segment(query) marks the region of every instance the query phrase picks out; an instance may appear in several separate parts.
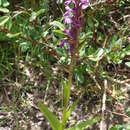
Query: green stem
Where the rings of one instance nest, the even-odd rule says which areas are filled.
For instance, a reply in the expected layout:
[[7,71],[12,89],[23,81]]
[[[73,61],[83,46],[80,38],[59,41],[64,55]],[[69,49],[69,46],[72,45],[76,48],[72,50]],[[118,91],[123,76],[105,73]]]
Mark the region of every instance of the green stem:
[[72,81],[72,77],[73,73],[72,75],[74,64],[75,66],[75,53],[71,55],[71,62],[69,70],[68,83],[67,88],[68,86],[68,93],[66,103],[64,105],[62,119],[62,129],[60,130],[64,130],[66,122],[66,113],[68,109],[69,105],[69,100],[71,91]]

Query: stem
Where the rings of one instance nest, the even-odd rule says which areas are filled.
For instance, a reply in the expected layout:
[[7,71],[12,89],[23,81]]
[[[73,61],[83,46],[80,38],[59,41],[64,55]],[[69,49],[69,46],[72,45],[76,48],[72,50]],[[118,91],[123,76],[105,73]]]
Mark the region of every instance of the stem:
[[105,118],[104,115],[105,117],[106,104],[106,94],[107,84],[107,80],[104,80],[104,91],[102,101],[102,110],[101,119],[100,126],[100,130],[106,130],[107,129],[106,126]]
[[68,83],[67,88],[68,86],[68,93],[66,103],[64,105],[62,119],[62,126],[61,130],[64,130],[66,122],[66,113],[68,109],[69,104],[69,100],[71,91],[72,79],[72,77],[73,73],[72,75],[74,64],[75,66],[75,50],[74,52],[71,56],[71,61],[69,69]]

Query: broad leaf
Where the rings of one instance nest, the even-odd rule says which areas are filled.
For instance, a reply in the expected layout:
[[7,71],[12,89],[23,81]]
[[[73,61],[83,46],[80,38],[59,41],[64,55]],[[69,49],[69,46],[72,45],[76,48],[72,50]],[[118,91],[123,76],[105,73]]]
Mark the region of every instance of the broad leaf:
[[93,118],[95,119],[91,119],[87,121],[85,121],[76,125],[73,127],[66,129],[64,130],[84,130],[89,127],[93,125],[99,121],[101,119],[98,117]]
[[6,8],[0,7],[0,12],[7,13],[10,11]]
[[100,48],[100,49],[96,51],[97,52],[93,54],[88,56],[89,59],[93,61],[99,61],[104,55],[104,49]]
[[60,130],[61,128],[61,124],[59,120],[57,118],[52,112],[48,110],[48,107],[41,102],[39,102],[39,107],[41,112],[42,112],[49,122],[53,130]]
[[40,9],[39,11],[35,12],[33,11],[30,18],[30,22],[34,21],[36,18],[45,12],[45,9]]
[[9,19],[5,25],[5,28],[9,30],[11,30],[12,26],[12,18],[9,16],[8,15]]
[[30,19],[30,22],[34,21],[36,18],[36,12],[32,12]]
[[73,112],[79,101],[79,99],[76,100],[78,101],[75,101],[72,105],[67,111],[66,113],[65,122],[67,121],[71,114]]
[[125,63],[129,68],[130,66],[130,62],[125,62]]
[[3,3],[3,7],[5,7],[9,6],[9,2],[6,0],[4,0]]
[[65,36],[64,32],[61,30],[53,30],[54,34],[59,37],[62,38]]
[[22,33],[18,32],[20,33],[11,34],[7,34],[7,35],[9,38],[13,38],[17,37]]
[[63,24],[58,21],[54,21],[49,24],[54,26],[57,27],[63,31],[65,27],[64,26]]
[[8,23],[9,17],[8,16],[4,16],[0,18],[0,26],[3,26],[7,21]]
[[122,43],[123,45],[122,39],[118,39],[118,40],[115,38],[114,37],[111,45],[111,49],[113,50],[117,49],[121,49],[122,47]]
[[45,11],[45,9],[40,9],[40,10],[36,12],[36,16],[38,16],[44,13]]
[[89,27],[93,28],[93,22],[91,17],[89,18],[88,19],[88,23]]
[[2,0],[0,0],[0,7],[2,4]]
[[126,55],[130,56],[130,45],[128,45],[125,49],[125,51]]
[[22,52],[26,52],[30,47],[30,44],[27,42],[21,42],[19,46],[20,46]]

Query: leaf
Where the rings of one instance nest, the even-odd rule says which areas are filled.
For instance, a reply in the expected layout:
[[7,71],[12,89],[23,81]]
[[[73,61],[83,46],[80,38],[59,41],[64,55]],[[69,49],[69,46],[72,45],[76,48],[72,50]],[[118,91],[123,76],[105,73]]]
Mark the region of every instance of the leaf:
[[0,7],[2,4],[2,0],[0,0]]
[[130,66],[130,62],[125,62],[125,63],[129,68]]
[[89,127],[93,125],[99,121],[101,119],[98,117],[93,118],[95,119],[91,119],[87,121],[82,122],[78,124],[73,127],[66,129],[64,130],[84,130]]
[[20,44],[21,50],[22,52],[26,52],[30,47],[30,44],[26,42],[21,42]]
[[53,31],[55,34],[56,35],[62,38],[63,37],[65,36],[64,32],[61,30],[53,30]]
[[6,0],[4,0],[3,3],[3,7],[5,7],[9,6],[9,2]]
[[118,124],[110,128],[110,130],[130,130],[130,125],[122,124],[123,125]]
[[109,129],[111,130],[117,130],[117,128],[113,127],[111,128]]
[[88,18],[88,23],[89,27],[93,28],[93,23],[92,18]]
[[35,12],[33,11],[30,18],[30,22],[34,21],[38,16],[45,12],[45,9],[40,9],[39,11]]
[[38,16],[44,13],[45,11],[45,9],[39,9],[41,10],[37,11],[36,16]]
[[73,103],[71,107],[65,110],[63,113],[62,123],[65,124],[66,124],[66,123],[72,112],[75,108],[77,104],[79,101],[79,99],[77,99],[77,101]]
[[7,21],[8,23],[9,17],[9,16],[4,16],[0,18],[0,26],[3,26]]
[[36,18],[36,12],[32,12],[31,16],[29,21],[31,22],[35,20]]
[[5,26],[5,29],[6,27],[9,31],[12,27],[12,19],[9,15],[9,19]]
[[10,11],[6,8],[0,7],[0,12],[7,13]]
[[63,97],[63,101],[64,107],[62,108],[64,108],[63,112],[62,121],[62,125],[65,125],[69,117],[77,104],[78,101],[77,101],[74,103],[73,104],[69,109],[68,104],[69,99],[70,89],[69,84],[70,86],[70,81],[67,82],[69,83],[67,83],[63,81],[62,83],[63,85],[63,89],[64,87],[63,92],[64,92]]
[[17,37],[22,33],[16,33],[14,34],[8,34],[6,35],[10,38],[14,38]]
[[130,45],[128,45],[125,49],[125,51],[126,55],[130,56]]
[[114,36],[112,40],[111,49],[114,50],[121,49],[122,47],[123,42],[121,38],[119,39],[118,40],[117,36]]
[[77,105],[79,101],[79,99],[77,99],[72,105],[69,109],[70,110],[67,110],[66,114],[65,123],[67,121],[73,111]]
[[54,21],[50,23],[50,25],[55,26],[57,27],[63,31],[64,29],[65,28],[63,24],[58,21]]
[[68,95],[69,92],[69,89],[67,88],[69,88],[67,83],[63,81],[64,94],[63,96],[64,96],[63,98],[64,106],[68,105],[67,104],[69,96],[68,98],[69,93]]
[[57,4],[62,4],[63,2],[63,0],[57,0]]
[[103,55],[104,51],[102,48],[100,49],[99,50],[97,54],[97,58],[101,57]]
[[41,102],[40,101],[38,105],[40,109],[40,110],[48,120],[53,130],[60,130],[61,128],[61,124],[57,118],[52,112],[48,110],[48,107]]
[[98,61],[103,57],[104,53],[104,49],[100,48],[100,49],[96,51],[97,52],[93,54],[88,56],[89,59],[93,61]]

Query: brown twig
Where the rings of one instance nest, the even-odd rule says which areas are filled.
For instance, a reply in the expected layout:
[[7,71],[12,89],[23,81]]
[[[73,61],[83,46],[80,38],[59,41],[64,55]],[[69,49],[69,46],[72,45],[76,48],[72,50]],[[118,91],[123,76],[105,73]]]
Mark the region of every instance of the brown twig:
[[86,68],[86,70],[89,75],[93,80],[98,88],[101,90],[102,87],[100,85],[93,74],[91,74]]
[[111,97],[115,102],[115,104],[114,104],[117,111],[120,112],[120,113],[125,115],[125,113],[122,107],[120,107],[122,106],[118,104],[117,99],[113,96],[112,91],[107,88],[108,89],[106,89],[108,94],[110,95],[108,96],[112,96]]
[[106,109],[107,112],[117,115],[122,116],[129,119],[130,121],[130,117],[125,114],[114,112],[107,110]]
[[130,79],[128,79],[121,81],[117,79],[115,79],[111,77],[107,76],[108,80],[109,80],[116,83],[120,84],[124,84],[125,86],[130,87],[130,84],[127,83],[130,82]]

